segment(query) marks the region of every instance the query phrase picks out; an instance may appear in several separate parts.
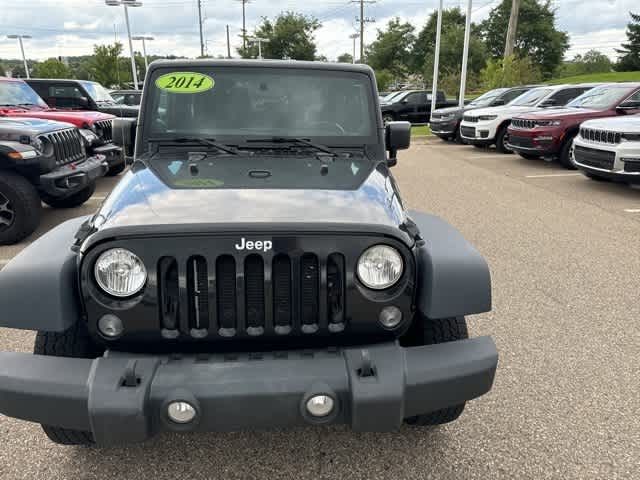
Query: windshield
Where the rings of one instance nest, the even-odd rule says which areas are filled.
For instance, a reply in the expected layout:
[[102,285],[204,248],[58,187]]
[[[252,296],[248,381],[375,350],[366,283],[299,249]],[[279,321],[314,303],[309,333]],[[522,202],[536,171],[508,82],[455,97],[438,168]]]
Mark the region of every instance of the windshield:
[[511,106],[534,106],[553,91],[549,88],[535,88],[521,95],[508,104]]
[[628,86],[620,85],[612,85],[606,86],[597,87],[588,91],[575,99],[566,106],[576,108],[607,109],[615,105],[628,96],[633,91]]
[[470,104],[474,106],[481,105],[487,105],[491,103],[509,89],[507,88],[500,88],[502,89],[497,89],[489,91],[473,100]]
[[[376,118],[373,107],[373,88],[368,75],[352,72],[281,68],[217,67],[196,67],[190,72],[177,72],[166,69],[156,70],[149,86],[147,107],[146,138],[162,138],[199,136],[226,142],[282,137],[299,137],[333,145],[363,145],[367,143],[377,143]],[[188,94],[176,91],[191,84]]]
[[114,100],[109,93],[101,84],[90,82],[82,81],[84,82],[80,82],[95,102],[112,102],[113,104]]
[[382,98],[381,102],[386,103],[390,102],[392,99],[402,94],[403,92],[401,91],[397,91],[399,92],[393,92]]
[[42,100],[32,88],[25,83],[17,81],[5,81],[0,83],[0,106],[7,106],[22,105],[26,106],[31,105],[35,105],[42,108],[48,108],[47,104]]

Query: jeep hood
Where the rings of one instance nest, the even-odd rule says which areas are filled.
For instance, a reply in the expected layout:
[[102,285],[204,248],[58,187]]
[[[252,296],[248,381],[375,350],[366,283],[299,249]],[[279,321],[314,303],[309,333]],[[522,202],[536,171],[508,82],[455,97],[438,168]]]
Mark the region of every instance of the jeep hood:
[[640,115],[634,116],[625,116],[605,118],[587,121],[582,124],[583,128],[599,129],[624,133],[640,133]]
[[45,119],[33,118],[4,118],[0,117],[0,139],[9,139],[19,135],[32,136],[36,136],[41,134],[73,127],[73,124],[64,123]]
[[497,115],[500,117],[507,117],[527,112],[536,111],[537,109],[536,107],[528,106],[496,106],[498,107],[493,107],[474,109],[472,115],[475,117],[489,115]]
[[271,228],[271,224],[280,224],[292,229],[300,228],[306,230],[325,231],[333,225],[340,225],[346,230],[383,231],[407,238],[399,228],[406,220],[395,183],[389,174],[386,165],[381,164],[366,176],[363,182],[354,189],[332,190],[322,189],[236,188],[171,188],[157,173],[155,169],[138,160],[105,201],[94,218],[94,226],[101,238],[109,237],[110,233],[124,235],[135,232],[201,232],[240,229],[247,225]]
[[518,118],[527,119],[566,119],[579,118],[587,116],[611,116],[612,114],[607,111],[603,111],[580,108],[557,108],[552,109],[548,109],[532,112],[531,112]]
[[74,111],[50,110],[41,110],[37,109],[27,110],[19,110],[15,109],[4,113],[9,117],[24,117],[45,119],[70,123],[79,128],[84,128],[87,126],[92,126],[96,121],[107,120],[115,118],[111,115],[99,112]]

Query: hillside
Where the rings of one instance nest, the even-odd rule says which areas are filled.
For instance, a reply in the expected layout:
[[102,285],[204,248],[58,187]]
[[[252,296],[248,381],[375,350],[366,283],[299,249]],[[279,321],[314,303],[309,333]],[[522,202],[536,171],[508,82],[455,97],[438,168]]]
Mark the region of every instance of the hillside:
[[640,71],[634,72],[621,72],[599,73],[554,79],[548,82],[551,84],[577,83],[598,82],[618,82],[631,81],[640,82]]

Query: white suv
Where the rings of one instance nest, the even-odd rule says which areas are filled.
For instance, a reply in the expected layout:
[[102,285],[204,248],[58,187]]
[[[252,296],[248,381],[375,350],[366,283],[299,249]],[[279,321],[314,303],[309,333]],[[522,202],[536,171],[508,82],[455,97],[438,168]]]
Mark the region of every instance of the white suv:
[[507,130],[512,119],[517,115],[543,108],[562,107],[578,96],[596,86],[595,84],[582,84],[580,85],[568,85],[546,86],[534,88],[523,94],[504,106],[474,110],[465,114],[460,129],[462,138],[468,143],[478,147],[489,146],[495,144],[498,151],[504,153],[512,152],[507,145],[508,136]]
[[595,180],[611,179],[631,184],[640,184],[640,115],[589,120],[584,122],[581,126],[579,135],[575,138],[573,146],[573,163],[588,177]]

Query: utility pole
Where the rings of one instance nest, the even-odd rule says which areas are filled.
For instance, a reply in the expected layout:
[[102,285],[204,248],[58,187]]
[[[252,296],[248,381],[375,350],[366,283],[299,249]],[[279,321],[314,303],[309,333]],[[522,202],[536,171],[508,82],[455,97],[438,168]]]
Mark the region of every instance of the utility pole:
[[514,54],[516,38],[520,5],[520,0],[512,0],[512,4],[505,45],[504,58],[506,58]]
[[246,22],[246,5],[251,0],[239,0],[242,4],[242,30],[243,48],[243,52],[246,52],[247,37]]
[[226,25],[226,29],[227,47],[227,58],[230,59],[231,59],[230,37],[229,29],[229,25]]
[[439,0],[439,4],[437,20],[437,26],[436,39],[434,63],[434,70],[432,87],[431,102],[431,110],[430,114],[431,116],[436,108],[437,100],[438,81],[439,69],[439,62],[441,39],[442,20],[443,8],[443,0]]
[[371,4],[376,3],[376,0],[352,0],[351,3],[359,3],[360,12],[360,16],[355,20],[359,22],[359,26],[360,34],[359,32],[360,44],[360,63],[364,63],[364,31],[366,23],[374,23],[375,19],[369,17],[365,17],[365,4]]
[[201,57],[205,57],[205,49],[203,31],[203,27],[202,6],[202,0],[198,0],[198,5],[199,27],[200,40],[201,52]]
[[463,54],[461,75],[461,79],[459,99],[459,103],[460,109],[464,107],[466,87],[468,63],[471,24],[472,6],[472,0],[468,0],[466,16],[466,22],[464,40]]

